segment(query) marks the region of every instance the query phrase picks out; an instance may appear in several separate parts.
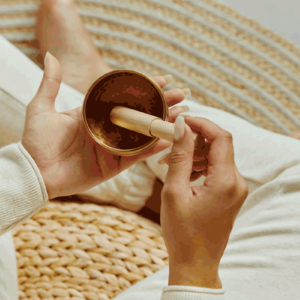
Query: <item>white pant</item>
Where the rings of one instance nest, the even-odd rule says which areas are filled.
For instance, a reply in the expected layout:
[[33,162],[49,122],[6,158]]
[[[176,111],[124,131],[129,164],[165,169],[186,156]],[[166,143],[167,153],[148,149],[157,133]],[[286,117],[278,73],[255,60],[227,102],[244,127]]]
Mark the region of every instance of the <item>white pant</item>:
[[[300,277],[300,141],[280,134],[274,133],[256,126],[236,116],[220,110],[185,100],[182,104],[189,105],[191,112],[199,116],[207,118],[232,133],[237,167],[241,174],[249,185],[250,193],[236,221],[227,247],[221,262],[220,275],[227,298],[239,300],[246,299],[298,299],[300,292],[299,283]],[[0,88],[20,101],[25,107],[35,95],[42,78],[42,71],[24,55],[0,36]],[[16,282],[16,267],[15,260],[11,254],[13,248],[12,241],[9,236],[0,236],[0,299],[17,299]],[[167,285],[168,277],[167,267],[135,285],[117,297],[116,300],[133,300],[137,299],[154,300],[160,298],[162,288]],[[66,84],[62,84],[56,104],[57,111],[70,109],[81,105],[84,96]],[[153,159],[147,161],[155,173],[160,173]],[[0,107],[0,116],[4,113]],[[5,253],[2,249],[9,249]],[[11,125],[7,124],[8,131]]]

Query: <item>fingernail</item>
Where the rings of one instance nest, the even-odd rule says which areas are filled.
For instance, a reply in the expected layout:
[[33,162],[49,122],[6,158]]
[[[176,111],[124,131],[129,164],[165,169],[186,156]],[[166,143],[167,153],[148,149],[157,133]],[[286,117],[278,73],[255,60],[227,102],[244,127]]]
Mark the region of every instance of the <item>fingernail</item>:
[[169,156],[170,153],[168,153],[164,155],[158,160],[158,164],[165,164],[166,163],[165,159]]
[[178,116],[182,116],[183,118],[190,117],[197,117],[197,115],[192,113],[188,111],[189,112],[183,112],[178,115]]
[[172,81],[173,77],[171,74],[168,74],[163,76],[165,78],[166,84],[167,85],[168,84]]
[[185,122],[183,117],[179,115],[176,119],[174,129],[174,139],[175,141],[179,141],[183,138],[185,130]]
[[207,170],[208,169],[208,165],[203,165],[205,166],[201,166],[201,170],[200,168],[194,168],[193,166],[193,171],[197,172],[201,172]]
[[189,106],[185,105],[182,105],[184,106],[180,106],[184,109],[184,112],[189,112],[190,108],[189,110]]
[[189,114],[185,114],[187,113],[185,112],[181,113],[177,116],[182,116],[184,118],[190,116]]
[[188,88],[184,89],[181,90],[183,91],[186,99],[188,97],[191,96],[191,90]]
[[46,59],[49,53],[49,51],[48,51],[45,56],[44,61],[44,65],[46,65]]

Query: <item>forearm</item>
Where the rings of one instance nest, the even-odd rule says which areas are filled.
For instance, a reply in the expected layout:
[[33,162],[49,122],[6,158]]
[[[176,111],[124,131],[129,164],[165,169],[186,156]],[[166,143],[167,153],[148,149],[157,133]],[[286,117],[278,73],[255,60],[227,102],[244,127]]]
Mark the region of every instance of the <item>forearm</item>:
[[16,144],[12,144],[1,149],[0,152],[0,235],[12,229],[30,217],[48,203],[48,194],[41,175],[38,168],[33,160],[24,148],[21,143]]

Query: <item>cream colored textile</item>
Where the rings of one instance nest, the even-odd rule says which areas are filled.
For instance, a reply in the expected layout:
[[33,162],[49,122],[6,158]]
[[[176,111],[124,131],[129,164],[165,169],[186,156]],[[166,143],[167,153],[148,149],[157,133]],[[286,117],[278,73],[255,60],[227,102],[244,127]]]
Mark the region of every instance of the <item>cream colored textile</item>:
[[135,213],[112,206],[81,203],[51,201],[51,203],[35,214],[29,219],[12,231],[15,245],[18,268],[19,292],[20,300],[29,296],[42,298],[39,300],[48,300],[52,296],[56,300],[60,300],[59,296],[70,297],[76,296],[89,300],[105,300],[112,299],[131,286],[167,266],[169,261],[168,255],[162,235],[161,228],[158,224],[144,218]]
[[25,116],[26,108],[23,104],[8,93],[4,90],[0,89],[0,148],[11,143],[18,142],[21,138],[23,130],[25,120]]
[[[260,128],[236,116],[217,109],[185,101],[191,108],[191,115],[205,117],[231,133],[233,137],[235,160],[238,170],[249,185],[250,192],[235,222],[228,244],[221,261],[219,272],[225,294],[205,295],[200,292],[180,291],[174,291],[171,286],[167,287],[168,283],[169,269],[165,268],[127,290],[113,300],[157,300],[161,298],[161,290],[165,291],[162,300],[171,299],[205,299],[248,300],[258,299],[263,300],[280,300],[284,299],[293,300],[299,296],[300,264],[300,224],[299,220],[300,212],[300,141],[292,138]],[[154,172],[160,172],[153,167]]]
[[0,150],[0,215],[0,235],[9,231],[26,220],[36,212],[40,210],[44,206],[48,204],[48,194],[42,177],[34,161],[20,142],[5,147]]
[[125,209],[137,212],[145,205],[146,201],[151,195],[153,190],[153,186],[156,178],[155,174],[148,168],[144,162],[139,162],[117,176],[85,192],[78,194],[80,198],[109,203]]

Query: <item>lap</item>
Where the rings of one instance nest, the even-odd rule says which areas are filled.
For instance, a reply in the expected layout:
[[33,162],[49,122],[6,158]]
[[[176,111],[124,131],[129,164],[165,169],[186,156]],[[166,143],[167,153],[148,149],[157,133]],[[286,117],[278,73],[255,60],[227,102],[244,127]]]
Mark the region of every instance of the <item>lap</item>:
[[7,300],[18,300],[18,280],[16,260],[13,240],[10,232],[3,235],[0,235],[0,254],[1,252],[0,259],[0,299]]

